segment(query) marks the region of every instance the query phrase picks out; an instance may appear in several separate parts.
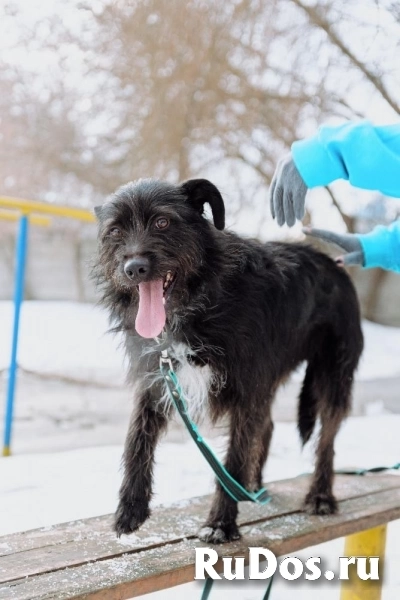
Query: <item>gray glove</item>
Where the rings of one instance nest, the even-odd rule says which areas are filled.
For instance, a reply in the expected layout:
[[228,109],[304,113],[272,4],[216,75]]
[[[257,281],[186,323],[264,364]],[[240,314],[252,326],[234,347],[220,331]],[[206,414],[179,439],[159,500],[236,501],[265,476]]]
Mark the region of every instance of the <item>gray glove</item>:
[[294,162],[291,153],[279,162],[273,177],[270,188],[270,207],[273,218],[277,220],[278,225],[281,226],[285,223],[290,227],[294,225],[297,219],[301,220],[305,212],[305,198],[307,191],[307,187],[302,178]]
[[337,234],[326,230],[316,229],[304,226],[303,231],[306,235],[309,235],[330,243],[334,243],[347,252],[342,256],[336,258],[336,262],[339,266],[350,265],[360,265],[364,266],[365,260],[363,249],[358,235],[354,234]]

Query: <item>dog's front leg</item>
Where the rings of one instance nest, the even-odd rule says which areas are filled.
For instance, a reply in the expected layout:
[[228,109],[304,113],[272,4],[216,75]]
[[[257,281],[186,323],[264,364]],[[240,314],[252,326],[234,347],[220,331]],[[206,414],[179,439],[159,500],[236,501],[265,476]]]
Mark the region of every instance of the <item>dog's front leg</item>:
[[[238,414],[231,414],[230,441],[225,463],[226,470],[244,487],[250,489],[258,487],[258,482],[261,477],[260,472],[260,460],[261,450],[264,446],[263,434],[265,426],[261,418],[256,419],[254,415],[244,414],[240,410]],[[202,541],[216,544],[223,543],[239,539],[240,535],[236,520],[238,512],[237,502],[227,494],[218,482],[210,512],[205,524],[199,533],[199,537]],[[263,454],[263,461],[265,460],[268,447]],[[268,439],[272,431],[272,427],[268,431]]]
[[118,536],[122,534],[128,534],[139,528],[150,515],[149,503],[152,495],[152,480],[155,450],[161,431],[166,427],[167,417],[164,413],[156,411],[150,392],[146,391],[141,396],[137,410],[132,417],[126,441],[123,460],[124,466],[124,476],[119,494],[120,500],[116,513],[114,526]]
[[206,522],[199,532],[199,539],[205,542],[216,544],[220,544],[239,539],[240,535],[236,520],[238,512],[237,504],[223,489],[221,485],[217,481],[217,488],[214,497],[211,510]]

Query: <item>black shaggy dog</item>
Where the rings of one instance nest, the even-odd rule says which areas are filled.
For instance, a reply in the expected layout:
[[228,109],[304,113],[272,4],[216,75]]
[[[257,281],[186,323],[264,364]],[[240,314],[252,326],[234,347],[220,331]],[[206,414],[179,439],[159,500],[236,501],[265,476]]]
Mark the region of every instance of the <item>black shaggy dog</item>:
[[[159,347],[154,339],[166,330],[174,366],[193,415],[205,408],[214,421],[227,413],[230,420],[230,439],[225,465],[230,474],[250,491],[261,487],[262,469],[267,457],[273,429],[270,412],[275,390],[303,360],[308,364],[299,400],[298,425],[302,442],[308,442],[318,417],[321,425],[317,449],[315,473],[304,505],[311,514],[327,515],[335,512],[337,505],[332,492],[334,439],[341,423],[349,409],[353,377],[363,346],[358,303],[354,289],[347,274],[325,255],[303,244],[263,243],[242,238],[230,231],[224,231],[224,202],[218,189],[207,180],[197,179],[178,185],[152,180],[142,180],[122,186],[103,206],[95,208],[99,223],[99,252],[95,272],[103,291],[103,302],[109,308],[115,328],[124,332],[137,404],[128,432],[124,455],[124,475],[115,522],[117,535],[133,533],[149,516],[155,447],[172,411],[159,371]],[[221,543],[238,538],[237,505],[218,484],[211,511],[200,536],[203,541]],[[202,215],[205,203],[211,206],[214,224]]]

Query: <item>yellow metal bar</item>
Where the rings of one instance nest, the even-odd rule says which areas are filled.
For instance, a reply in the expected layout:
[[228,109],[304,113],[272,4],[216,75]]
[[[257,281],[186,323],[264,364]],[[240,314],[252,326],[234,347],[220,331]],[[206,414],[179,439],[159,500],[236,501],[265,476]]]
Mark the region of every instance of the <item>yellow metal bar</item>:
[[[29,214],[28,218],[30,223],[34,225],[45,226],[49,226],[51,223],[51,218],[45,216]],[[23,213],[10,210],[0,210],[0,220],[18,221]]]
[[345,544],[344,555],[348,557],[379,557],[379,580],[363,580],[358,577],[355,564],[349,567],[349,581],[342,581],[341,593],[340,600],[381,600],[383,577],[383,565],[385,554],[386,534],[387,528],[386,524],[372,529],[348,536],[345,540]]
[[0,199],[0,207],[17,210],[21,211],[28,214],[33,213],[42,213],[55,216],[68,217],[88,222],[95,222],[95,216],[90,210],[67,206],[55,205],[42,202],[17,198],[2,196]]

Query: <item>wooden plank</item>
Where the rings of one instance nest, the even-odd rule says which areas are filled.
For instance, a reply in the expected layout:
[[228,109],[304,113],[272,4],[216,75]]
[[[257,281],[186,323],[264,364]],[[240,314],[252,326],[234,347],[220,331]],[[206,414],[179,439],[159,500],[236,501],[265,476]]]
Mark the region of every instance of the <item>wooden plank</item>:
[[[99,534],[115,537],[112,531],[112,525],[113,515],[104,515],[55,525],[25,532],[15,533],[0,537],[0,557],[22,551],[65,543],[89,536],[95,531]],[[196,519],[200,511],[200,520],[206,515],[212,495],[195,498],[174,503],[164,507],[160,506],[155,509],[150,520],[146,522],[140,530],[129,537],[136,542],[141,541],[159,531],[159,526],[167,517],[170,521],[169,525],[175,530],[181,523],[182,508],[186,517],[192,516]],[[341,476],[335,478],[335,494],[339,500],[350,498],[400,486],[400,480],[396,475],[352,476]],[[276,496],[281,493],[293,496],[297,511],[300,507],[310,481],[310,477],[306,475],[295,478],[266,484],[273,498],[272,503],[267,506],[269,510],[272,506],[279,511],[283,508],[276,505]],[[240,507],[240,518],[243,523],[256,515],[262,519],[264,507],[249,503],[242,503]]]
[[[194,539],[166,545],[145,551],[126,554],[122,556],[24,579],[0,585],[0,600],[96,600],[124,600],[154,591],[193,581],[194,573],[194,548],[206,545]],[[259,523],[242,527],[243,537],[239,542],[216,547],[220,556],[245,556],[249,546],[260,546],[270,549],[278,556],[363,530],[400,518],[400,488],[342,501],[339,515],[326,517],[310,516],[300,512],[287,516],[278,516]]]
[[[107,558],[115,558],[124,554],[161,547],[167,543],[176,543],[186,538],[194,539],[207,514],[210,496],[183,503],[177,503],[169,507],[156,509],[153,517],[136,533],[119,540],[111,529],[111,517],[97,518],[86,521],[59,526],[53,531],[37,530],[29,533],[29,538],[33,534],[33,547],[23,543],[24,536],[20,534],[15,535],[17,551],[12,552],[14,535],[0,538],[1,547],[8,538],[8,554],[0,558],[0,584],[25,577],[53,571],[67,567],[79,566],[86,563]],[[303,498],[309,485],[308,476],[295,479],[277,482],[269,486],[274,499],[264,507],[245,503],[240,506],[240,525],[268,521],[278,516],[290,515],[301,510]],[[376,477],[356,477],[353,486],[349,476],[339,476],[336,482],[336,491],[338,499],[361,497],[368,493],[375,493],[382,489],[400,488],[400,478],[394,476]]]

